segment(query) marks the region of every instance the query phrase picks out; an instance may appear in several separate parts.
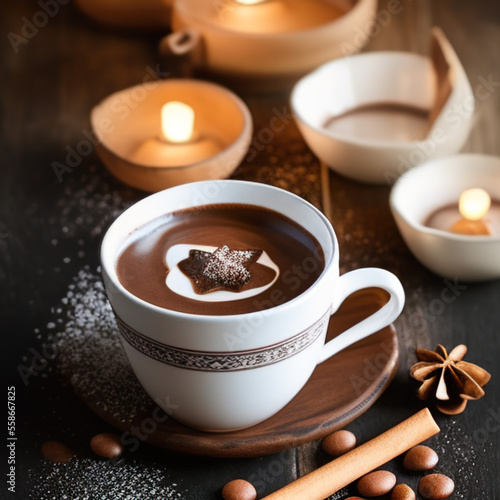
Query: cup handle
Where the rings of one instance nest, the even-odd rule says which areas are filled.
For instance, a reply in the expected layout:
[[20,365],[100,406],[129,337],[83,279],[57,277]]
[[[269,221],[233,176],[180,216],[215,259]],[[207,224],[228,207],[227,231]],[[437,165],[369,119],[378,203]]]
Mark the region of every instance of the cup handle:
[[160,41],[158,49],[162,64],[170,76],[189,78],[193,76],[196,68],[203,66],[205,59],[205,48],[202,35],[197,29],[187,28],[182,30],[174,32],[166,36]]
[[325,344],[320,353],[318,364],[323,362],[342,350],[356,342],[363,339],[389,325],[397,318],[403,309],[405,298],[404,289],[396,276],[386,270],[375,268],[365,268],[349,272],[340,276],[336,295],[332,307],[332,315],[336,312],[343,301],[351,294],[362,289],[374,287],[386,290],[390,295],[389,301],[379,310],[367,318],[356,324]]

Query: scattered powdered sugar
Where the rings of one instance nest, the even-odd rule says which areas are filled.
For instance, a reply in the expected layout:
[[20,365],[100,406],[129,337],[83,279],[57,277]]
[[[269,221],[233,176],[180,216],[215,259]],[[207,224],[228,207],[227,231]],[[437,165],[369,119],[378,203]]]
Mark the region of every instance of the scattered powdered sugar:
[[438,454],[440,459],[435,471],[448,475],[455,483],[455,490],[453,498],[468,500],[468,496],[464,496],[464,492],[475,492],[474,498],[486,498],[483,485],[488,484],[488,475],[492,472],[483,470],[477,466],[477,451],[479,446],[481,453],[489,453],[483,449],[492,443],[480,442],[478,438],[480,433],[468,434],[454,417],[440,422],[441,432],[433,440],[430,445]]
[[151,409],[152,402],[136,378],[123,351],[119,336],[118,329],[99,274],[86,267],[79,272],[62,301],[64,308],[56,309],[63,320],[62,329],[53,335],[58,354],[57,360],[59,369],[83,399],[95,405],[97,410],[123,422],[131,422],[133,418]]
[[[398,482],[407,484],[417,491],[419,480],[429,473],[438,473],[446,475],[454,481],[455,489],[452,498],[458,500],[475,500],[481,498],[490,498],[485,490],[485,485],[489,484],[488,478],[497,465],[492,463],[492,470],[485,470],[478,467],[477,454],[482,452],[491,456],[491,444],[485,435],[484,429],[478,429],[468,435],[457,419],[447,417],[439,421],[441,432],[424,444],[435,450],[439,457],[439,462],[433,470],[428,472],[417,472],[407,471],[398,465],[402,457],[395,458],[381,468],[393,472],[397,477]],[[357,494],[356,481],[347,487],[331,496],[328,500],[342,500]]]
[[[79,395],[86,401],[94,405],[96,410],[128,425],[137,416],[151,410],[154,404],[140,385],[128,363],[121,345],[117,327],[98,270],[94,272],[86,266],[78,273],[61,302],[61,306],[53,309],[55,318],[48,326],[50,333],[44,345],[44,351],[57,352],[57,367]],[[182,499],[182,495],[177,491],[175,483],[168,482],[168,471],[160,465],[142,464],[128,457],[116,461],[78,457],[63,465],[45,460],[30,470],[30,498],[38,500],[66,499],[71,500],[109,499],[117,500]]]
[[115,185],[106,181],[98,170],[103,167],[92,165],[89,172],[84,172],[78,177],[74,176],[65,180],[63,194],[56,203],[57,216],[51,217],[47,222],[62,228],[63,237],[73,238],[81,233],[93,237],[102,235],[109,224],[126,208],[130,205],[130,201],[125,200],[134,196],[131,188],[121,187],[117,190]]
[[169,472],[158,466],[145,465],[138,463],[124,463],[116,464],[112,461],[98,460],[87,458],[80,459],[76,458],[65,464],[54,464],[45,460],[38,467],[30,472],[30,479],[32,486],[29,497],[34,500],[90,500],[105,499],[120,500],[183,499],[182,495],[176,490],[177,484],[173,483],[167,484],[166,479]]

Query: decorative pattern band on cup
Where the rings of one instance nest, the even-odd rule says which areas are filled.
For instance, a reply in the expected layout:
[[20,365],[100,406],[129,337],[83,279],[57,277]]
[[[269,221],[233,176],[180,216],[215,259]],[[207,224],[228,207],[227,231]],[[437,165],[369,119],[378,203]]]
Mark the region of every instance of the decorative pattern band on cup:
[[207,352],[184,349],[163,344],[147,337],[131,328],[117,316],[116,317],[122,339],[138,351],[151,358],[163,363],[181,368],[202,371],[229,372],[263,367],[283,360],[295,355],[308,347],[326,330],[330,315],[327,313],[306,330],[282,342],[262,348],[244,351],[237,351],[229,353],[221,352]]

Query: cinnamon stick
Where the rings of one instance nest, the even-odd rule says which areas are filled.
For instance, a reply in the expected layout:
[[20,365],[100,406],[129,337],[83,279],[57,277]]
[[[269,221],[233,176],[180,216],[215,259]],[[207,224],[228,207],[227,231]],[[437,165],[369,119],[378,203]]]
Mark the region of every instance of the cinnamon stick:
[[406,420],[368,442],[310,473],[268,496],[264,500],[323,500],[359,478],[427,439],[438,433],[440,429],[434,420],[429,410],[425,408]]

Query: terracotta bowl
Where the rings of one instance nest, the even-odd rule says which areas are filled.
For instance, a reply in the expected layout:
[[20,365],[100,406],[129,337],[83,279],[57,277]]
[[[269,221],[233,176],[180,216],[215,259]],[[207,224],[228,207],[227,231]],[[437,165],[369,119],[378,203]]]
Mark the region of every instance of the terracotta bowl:
[[[94,132],[99,141],[97,151],[104,164],[113,175],[128,185],[150,192],[158,191],[176,185],[201,180],[221,179],[229,176],[239,164],[247,152],[253,128],[251,115],[245,103],[232,92],[216,84],[198,80],[173,79],[169,80],[151,82],[123,90],[108,97],[95,107],[91,113],[91,121]],[[157,136],[161,126],[161,107],[169,101],[181,101],[189,105],[194,109],[198,125],[197,129],[201,134],[215,138],[222,147],[222,152],[205,160],[188,165],[163,167],[137,163],[132,160],[134,153],[142,143]]]
[[[357,0],[353,1],[299,0],[268,0],[255,5],[241,5],[235,0],[224,0],[220,2],[208,2],[204,0],[175,0],[173,5],[172,26],[174,33],[165,39],[160,46],[161,53],[180,57],[189,52],[192,56],[192,64],[216,74],[236,79],[240,83],[263,82],[274,83],[295,80],[328,60],[360,51],[367,42],[376,11],[377,0]],[[367,36],[359,36],[360,31]]]

